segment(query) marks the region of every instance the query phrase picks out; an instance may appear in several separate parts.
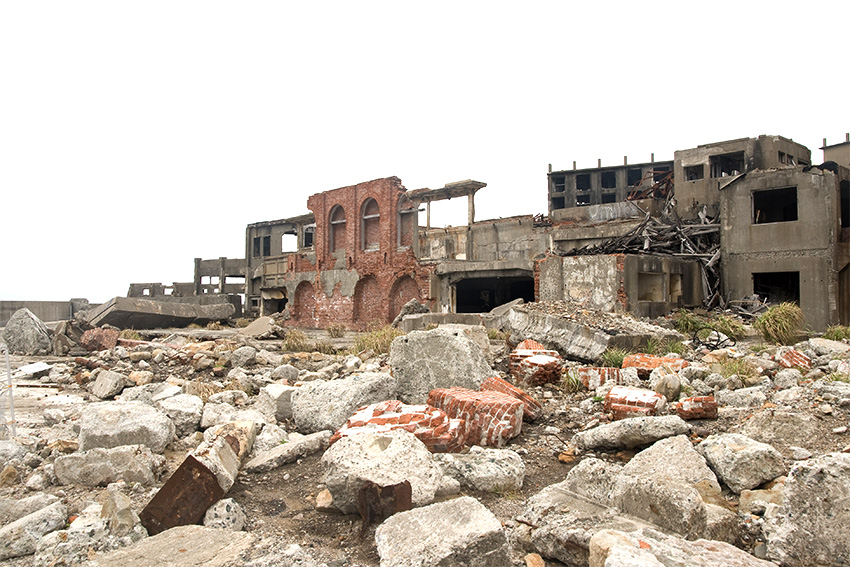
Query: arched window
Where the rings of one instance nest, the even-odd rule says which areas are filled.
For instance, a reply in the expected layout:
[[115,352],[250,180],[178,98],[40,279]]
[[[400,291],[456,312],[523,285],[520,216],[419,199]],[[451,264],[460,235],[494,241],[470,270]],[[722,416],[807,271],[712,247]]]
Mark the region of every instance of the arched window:
[[406,248],[412,246],[415,226],[418,221],[417,215],[418,210],[415,204],[405,195],[401,195],[399,199],[398,209],[397,238],[397,246],[400,248]]
[[344,209],[340,205],[336,205],[331,209],[329,218],[330,228],[329,232],[330,238],[330,249],[332,253],[339,250],[345,250],[347,242],[346,239],[346,222]]
[[362,249],[367,251],[380,249],[380,229],[379,225],[380,217],[379,207],[377,202],[374,198],[370,198],[363,202],[361,210],[361,245]]

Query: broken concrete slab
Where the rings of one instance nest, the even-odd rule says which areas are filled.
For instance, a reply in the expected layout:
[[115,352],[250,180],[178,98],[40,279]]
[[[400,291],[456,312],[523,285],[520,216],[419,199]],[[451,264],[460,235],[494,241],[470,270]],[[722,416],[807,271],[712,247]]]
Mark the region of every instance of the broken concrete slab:
[[330,431],[326,430],[306,435],[292,434],[286,442],[259,454],[245,464],[244,468],[245,472],[254,473],[265,472],[296,461],[301,458],[319,451],[325,450],[328,446],[331,435]]
[[185,303],[163,302],[137,298],[116,297],[97,308],[90,310],[87,315],[89,324],[99,326],[107,324],[126,329],[151,329],[171,327],[185,327],[192,323],[205,326],[208,322],[228,319],[235,314],[235,307],[229,303],[223,303],[204,305]]
[[187,525],[173,528],[143,540],[128,548],[114,551],[93,559],[87,564],[93,567],[149,567],[155,565],[168,565],[174,567],[192,567],[200,565],[207,567],[223,567],[238,560],[240,555],[252,546],[256,540],[255,536],[242,532],[228,532],[224,538],[220,529],[196,525]]
[[145,445],[155,452],[161,454],[174,437],[175,428],[173,422],[162,412],[142,402],[115,402],[94,402],[83,409],[80,420],[79,445],[81,452],[100,447],[109,448],[125,445]]
[[506,535],[498,519],[475,498],[466,496],[422,508],[396,514],[387,519],[376,531],[375,539],[382,567],[437,567],[451,565],[462,565],[470,567],[509,567],[513,565]]
[[720,479],[737,495],[744,490],[751,490],[766,482],[785,474],[787,469],[782,455],[769,444],[759,442],[744,435],[733,433],[723,433],[709,436],[696,447]]
[[291,394],[292,417],[297,430],[302,433],[310,433],[325,430],[334,431],[342,426],[346,421],[359,407],[396,398],[396,378],[388,373],[365,372],[352,375],[347,378],[327,381],[317,380],[304,384]]
[[489,365],[481,348],[461,331],[457,330],[452,331],[439,328],[429,331],[413,331],[406,335],[398,337],[392,342],[389,361],[392,371],[398,382],[398,398],[406,403],[418,404],[425,403],[430,392],[437,388],[450,388],[454,386],[477,390],[486,379],[494,374]]
[[467,454],[435,454],[434,459],[441,468],[444,474],[452,477],[459,481],[461,485],[479,491],[504,493],[519,491],[522,487],[525,474],[525,466],[520,455],[510,449],[487,449],[473,445]]
[[25,516],[42,509],[60,500],[56,496],[45,493],[37,493],[33,495],[22,499],[8,498],[4,498],[0,499],[0,526],[9,524]]
[[678,435],[687,434],[691,428],[686,422],[677,416],[652,416],[648,417],[636,417],[615,422],[577,433],[571,441],[580,449],[587,450],[599,447],[612,448],[633,448],[653,443],[658,440]]
[[39,539],[43,536],[64,526],[68,517],[67,507],[60,502],[55,502],[42,509],[21,518],[5,526],[0,529],[0,560],[34,554]]
[[11,353],[30,356],[35,355],[46,355],[52,353],[52,341],[50,331],[40,319],[27,308],[22,308],[15,312],[6,324],[2,337]]
[[144,486],[151,486],[157,481],[165,465],[165,458],[161,455],[155,454],[145,445],[123,445],[108,449],[98,448],[56,457],[54,464],[54,470],[59,483],[93,487],[106,485],[122,480],[128,483],[139,483]]

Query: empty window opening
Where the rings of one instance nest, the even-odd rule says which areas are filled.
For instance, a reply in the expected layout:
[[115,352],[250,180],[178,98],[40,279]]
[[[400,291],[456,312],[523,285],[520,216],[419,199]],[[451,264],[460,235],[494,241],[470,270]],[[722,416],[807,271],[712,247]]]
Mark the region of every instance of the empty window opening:
[[687,181],[692,181],[699,180],[704,178],[704,164],[699,165],[691,166],[685,168],[685,177]]
[[662,273],[654,273],[638,272],[638,301],[661,302],[665,301],[665,275]]
[[627,182],[628,186],[632,187],[638,185],[641,181],[643,177],[642,169],[628,169],[627,174]]
[[238,284],[239,285],[244,285],[245,281],[245,276],[225,276],[225,284],[228,285]]
[[565,198],[563,197],[553,197],[551,200],[552,210],[561,209],[565,208]]
[[399,199],[398,210],[398,229],[397,244],[399,248],[406,248],[412,246],[416,225],[418,211],[416,205],[412,202],[403,194]]
[[341,250],[345,250],[347,244],[346,237],[346,221],[344,209],[340,205],[336,205],[331,209],[330,218],[330,223],[331,227],[330,234],[330,250],[333,252]]
[[782,164],[785,164],[786,162],[786,155],[784,152],[780,151],[778,153],[779,162]]
[[166,287],[162,289],[165,296],[172,296],[174,291],[172,287]]
[[303,228],[303,248],[310,248],[314,246],[315,229],[316,229],[315,225],[309,225]]
[[759,224],[798,221],[797,204],[797,192],[796,187],[785,188],[752,192],[753,206],[753,224]]
[[564,192],[566,188],[566,181],[565,176],[552,176],[552,182],[553,192],[557,193]]
[[611,188],[616,188],[616,171],[606,171],[601,174],[601,184],[602,188],[613,189]]
[[753,273],[753,293],[758,295],[769,303],[776,304],[784,302],[791,302],[799,304],[800,298],[800,281],[799,272],[770,272],[766,273]]
[[601,196],[601,203],[605,204],[606,203],[612,203],[616,202],[616,193],[612,193],[608,192],[609,193],[602,193]]
[[670,166],[660,166],[658,167],[654,167],[653,172],[653,178],[656,183],[661,181],[667,176],[670,171]]
[[576,206],[583,206],[590,205],[590,196],[589,192],[584,192],[576,195]]
[[363,203],[361,221],[361,246],[363,250],[378,250],[380,247],[380,232],[379,228],[380,215],[377,200],[370,198]]
[[840,241],[845,242],[850,241],[850,181],[845,180],[840,182],[840,222],[841,230]]
[[669,274],[669,296],[668,300],[672,303],[681,304],[683,294],[682,287],[682,274]]
[[281,253],[286,253],[293,252],[297,251],[298,247],[297,239],[297,235],[294,231],[283,234],[281,240]]
[[253,237],[253,244],[252,253],[253,257],[260,257],[261,253],[261,237]]
[[526,302],[534,302],[534,280],[530,277],[514,277],[482,278],[472,278],[459,281],[456,285],[456,313],[480,313],[489,311],[498,306],[521,297]]
[[717,178],[738,175],[744,171],[744,151],[727,154],[714,156],[710,156],[710,177]]
[[590,174],[580,174],[576,176],[576,191],[589,191],[591,187],[591,183]]
[[262,253],[263,257],[271,256],[271,237],[272,236],[268,235],[263,237],[262,242],[262,246],[263,248]]
[[142,291],[142,296],[149,296],[151,295],[151,291],[150,288],[144,288]]

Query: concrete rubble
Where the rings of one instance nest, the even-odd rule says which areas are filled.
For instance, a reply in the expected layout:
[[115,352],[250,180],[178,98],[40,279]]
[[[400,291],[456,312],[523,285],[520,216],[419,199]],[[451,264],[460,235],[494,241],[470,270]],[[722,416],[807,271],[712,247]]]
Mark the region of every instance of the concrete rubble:
[[[815,337],[785,348],[745,342],[733,347],[636,354],[616,368],[602,364],[600,345],[646,346],[645,337],[675,337],[674,332],[647,323],[603,316],[577,306],[555,301],[552,305],[514,305],[497,315],[502,321],[524,312],[508,338],[486,339],[486,331],[455,326],[411,332],[395,340],[388,354],[288,352],[279,334],[262,332],[193,338],[165,332],[158,341],[109,339],[109,327],[90,335],[100,337],[86,357],[54,357],[33,373],[25,371],[33,357],[15,354],[16,399],[23,395],[16,439],[0,441],[0,556],[18,565],[146,565],[157,561],[179,565],[489,565],[639,565],[828,566],[850,562],[844,527],[850,520],[845,500],[850,488],[850,344]],[[551,356],[555,364],[528,365],[535,356]],[[580,343],[564,348],[570,335]]]

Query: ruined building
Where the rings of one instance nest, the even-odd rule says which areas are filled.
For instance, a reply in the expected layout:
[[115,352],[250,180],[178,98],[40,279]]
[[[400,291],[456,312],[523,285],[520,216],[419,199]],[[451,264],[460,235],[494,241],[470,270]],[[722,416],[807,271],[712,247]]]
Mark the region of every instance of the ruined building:
[[[194,283],[160,287],[156,284],[133,284],[130,293],[208,296],[244,293],[247,314],[283,313],[290,325],[323,327],[335,322],[360,330],[372,322],[391,322],[403,304],[413,297],[436,312],[462,313],[486,311],[513,299],[577,301],[594,308],[655,317],[680,307],[730,305],[756,294],[764,301],[798,301],[812,329],[850,321],[850,142],[822,147],[829,162],[813,168],[809,149],[782,136],[759,136],[703,145],[675,152],[673,160],[582,169],[551,171],[548,175],[548,216],[527,215],[483,221],[475,220],[475,196],[486,184],[474,181],[451,183],[442,188],[407,190],[395,176],[318,193],[308,198],[309,214],[278,220],[253,223],[246,228],[245,259],[196,260]],[[437,228],[430,224],[431,202],[465,198],[468,209],[466,226]],[[419,211],[425,212],[425,226],[420,226]]]

